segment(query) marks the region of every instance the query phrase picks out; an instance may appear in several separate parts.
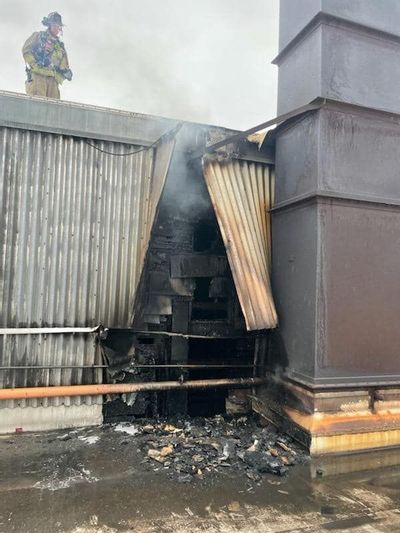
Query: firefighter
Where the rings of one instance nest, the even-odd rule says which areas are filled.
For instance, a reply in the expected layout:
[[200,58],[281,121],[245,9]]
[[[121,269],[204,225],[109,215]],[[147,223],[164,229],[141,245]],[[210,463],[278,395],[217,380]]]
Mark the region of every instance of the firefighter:
[[31,96],[42,96],[51,98],[60,99],[60,93],[59,86],[66,80],[72,80],[72,73],[69,67],[67,54],[63,43],[59,38],[63,26],[61,15],[56,12],[52,12],[48,16],[43,18],[42,23],[48,30],[33,33],[31,37],[24,44],[22,52],[26,65],[27,79],[26,84],[26,93]]

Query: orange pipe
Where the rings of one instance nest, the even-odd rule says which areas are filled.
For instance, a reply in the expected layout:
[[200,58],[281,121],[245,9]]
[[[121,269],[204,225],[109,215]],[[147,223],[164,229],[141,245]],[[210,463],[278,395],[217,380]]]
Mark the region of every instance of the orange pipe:
[[37,398],[44,398],[69,396],[89,396],[122,393],[174,390],[178,389],[182,390],[215,388],[245,388],[263,384],[267,382],[266,378],[234,378],[232,379],[217,379],[195,380],[183,382],[177,381],[166,381],[160,382],[138,383],[101,384],[93,385],[77,385],[65,386],[43,387],[0,389],[0,400],[17,400]]

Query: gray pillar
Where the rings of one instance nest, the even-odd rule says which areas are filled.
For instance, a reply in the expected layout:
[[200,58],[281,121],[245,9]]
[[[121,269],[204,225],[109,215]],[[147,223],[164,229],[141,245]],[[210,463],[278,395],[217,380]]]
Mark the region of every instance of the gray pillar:
[[275,211],[273,217],[273,282],[279,315],[282,346],[282,362],[291,377],[312,387],[321,386],[400,382],[399,358],[400,342],[400,114],[400,1],[394,0],[281,0],[279,72],[278,114],[292,110],[321,97],[329,99],[326,107],[280,128],[277,135],[276,164],[277,182]]
[[276,61],[279,66],[278,115],[309,102],[318,97],[323,97],[396,112],[400,112],[400,93],[398,89],[400,82],[399,44],[400,34],[400,2],[396,0],[281,0],[280,21],[280,51]]

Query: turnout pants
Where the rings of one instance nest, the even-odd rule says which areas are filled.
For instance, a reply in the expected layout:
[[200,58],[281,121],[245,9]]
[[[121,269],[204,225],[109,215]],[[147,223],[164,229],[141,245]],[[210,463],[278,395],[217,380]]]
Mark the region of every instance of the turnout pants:
[[59,86],[57,82],[54,77],[50,76],[44,76],[36,73],[32,73],[32,81],[28,81],[25,83],[26,87],[26,91],[27,95],[32,96],[40,96],[58,99],[60,99],[60,95]]

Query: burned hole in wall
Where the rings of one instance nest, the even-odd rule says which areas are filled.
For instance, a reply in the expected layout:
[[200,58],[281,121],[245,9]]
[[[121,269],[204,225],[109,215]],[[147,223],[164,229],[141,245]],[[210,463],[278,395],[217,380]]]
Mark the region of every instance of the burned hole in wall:
[[195,226],[193,232],[193,252],[203,252],[210,251],[212,248],[217,236],[217,230],[216,225],[204,220],[198,222]]
[[[103,381],[109,383],[145,383],[157,381],[163,379],[162,373],[156,368],[151,367],[163,362],[163,344],[160,338],[150,334],[138,335],[131,331],[110,328],[106,336],[99,341],[102,358],[106,366],[103,377]],[[148,392],[117,394],[108,394],[103,404],[103,414],[105,422],[113,422],[129,420],[139,417],[155,417],[159,411],[157,395],[153,392]]]
[[[189,364],[199,365],[199,368],[189,370],[189,379],[194,380],[252,377],[252,368],[243,368],[239,365],[251,365],[253,361],[253,343],[242,339],[189,339]],[[188,415],[193,416],[212,416],[218,414],[224,414],[226,410],[226,400],[229,394],[229,389],[210,388],[206,390],[192,390],[188,392]],[[213,365],[225,365],[227,368],[217,368]]]
[[191,317],[192,320],[223,320],[228,318],[228,302],[227,298],[220,295],[213,294],[213,288],[216,283],[223,284],[225,280],[222,277],[220,282],[216,281],[218,278],[206,277],[202,277],[198,278],[194,278],[195,284],[195,288],[193,297]]
[[139,336],[138,338],[137,336],[137,341],[139,344],[146,345],[151,345],[155,342],[153,337],[149,336]]
[[228,317],[228,305],[231,294],[230,287],[227,279],[226,258],[226,252],[215,215],[213,218],[199,219],[193,228],[193,252],[198,254],[204,258],[209,257],[209,264],[203,260],[204,269],[201,275],[192,277],[196,288],[194,289],[191,316],[191,320],[226,320]]
[[224,253],[224,247],[218,224],[214,216],[213,218],[209,218],[198,220],[194,226],[193,231],[193,251],[203,253],[207,252],[216,253]]

